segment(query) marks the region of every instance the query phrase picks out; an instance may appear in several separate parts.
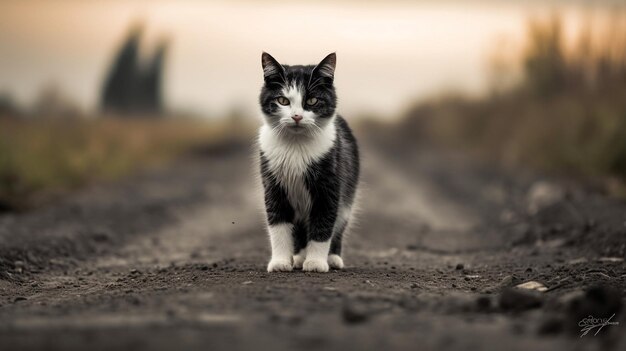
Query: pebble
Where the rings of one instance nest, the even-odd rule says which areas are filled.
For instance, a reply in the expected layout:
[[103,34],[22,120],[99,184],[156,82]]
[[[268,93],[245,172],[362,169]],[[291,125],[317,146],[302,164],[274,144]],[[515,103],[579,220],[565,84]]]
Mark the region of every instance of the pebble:
[[529,290],[533,290],[543,292],[547,291],[548,289],[546,286],[539,282],[535,281],[530,281],[523,283],[516,286],[516,288]]
[[464,269],[464,264],[462,263],[458,263],[456,266],[456,270],[460,270]]

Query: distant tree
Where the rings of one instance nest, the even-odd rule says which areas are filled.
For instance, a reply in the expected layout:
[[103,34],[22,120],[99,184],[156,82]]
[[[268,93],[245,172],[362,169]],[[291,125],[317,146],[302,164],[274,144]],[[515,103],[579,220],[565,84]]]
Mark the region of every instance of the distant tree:
[[143,31],[141,25],[135,25],[130,30],[129,34],[114,60],[104,83],[101,98],[101,108],[106,113],[125,116],[135,116],[139,115],[150,116],[159,116],[163,111],[162,93],[164,62],[167,49],[167,42],[163,41],[158,45],[152,58],[148,59],[145,64],[140,59],[140,44]]
[[139,78],[140,84],[138,91],[138,103],[143,111],[156,114],[162,113],[163,108],[162,93],[164,62],[168,44],[166,40],[162,40],[156,47],[155,52],[150,61],[145,64]]
[[559,16],[553,16],[550,21],[546,23],[534,20],[529,23],[528,29],[529,44],[526,50],[524,61],[525,76],[530,88],[540,96],[548,96],[560,92],[565,88],[567,71],[563,42],[562,25]]

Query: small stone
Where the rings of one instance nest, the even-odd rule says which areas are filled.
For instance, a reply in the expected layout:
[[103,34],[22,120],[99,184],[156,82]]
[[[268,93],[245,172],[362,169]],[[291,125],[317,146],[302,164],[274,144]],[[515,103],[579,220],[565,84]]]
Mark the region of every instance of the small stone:
[[253,283],[252,281],[245,281],[241,283],[243,284],[241,285],[249,285]]
[[408,286],[412,289],[415,289],[419,287],[420,286],[416,283],[412,283]]
[[548,290],[546,286],[541,283],[534,281],[530,281],[523,283],[516,286],[516,288],[529,290],[533,290],[537,291],[544,292]]
[[456,270],[460,270],[464,269],[464,264],[462,263],[458,263],[455,268]]
[[24,301],[28,299],[27,298],[22,296],[18,296],[14,298],[14,302]]

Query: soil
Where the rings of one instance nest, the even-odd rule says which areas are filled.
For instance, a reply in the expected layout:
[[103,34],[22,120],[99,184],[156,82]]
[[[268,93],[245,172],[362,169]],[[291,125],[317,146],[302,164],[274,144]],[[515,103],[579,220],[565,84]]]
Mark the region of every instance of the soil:
[[[268,240],[264,230],[262,205],[247,146],[227,145],[194,153],[167,168],[149,171],[115,183],[91,186],[52,205],[28,212],[0,214],[0,350],[158,350],[173,349],[198,350],[296,350],[399,349],[416,350],[597,350],[626,349],[626,320],[623,309],[626,286],[626,204],[581,185],[517,172],[510,173],[429,148],[414,152],[373,144],[363,150],[364,167],[358,221],[351,227],[344,254],[346,269],[327,273],[267,273]],[[557,187],[559,196],[530,211],[529,190],[540,180]],[[580,321],[586,317],[607,318],[614,314],[610,324],[581,337]],[[540,282],[543,291],[515,287],[526,282]]]

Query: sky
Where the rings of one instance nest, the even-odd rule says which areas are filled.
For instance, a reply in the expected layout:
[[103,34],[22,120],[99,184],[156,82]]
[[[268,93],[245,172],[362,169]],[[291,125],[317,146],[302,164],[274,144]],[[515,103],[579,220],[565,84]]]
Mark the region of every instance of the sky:
[[495,50],[514,52],[520,48],[528,19],[532,16],[546,16],[556,9],[564,14],[567,26],[574,29],[585,13],[610,10],[609,1],[591,7],[584,2],[492,1],[304,1],[152,1],[6,0],[0,2],[0,91],[12,95],[22,107],[31,105],[43,87],[56,84],[88,112],[97,109],[102,82],[117,49],[132,24],[144,23],[145,36],[142,50],[148,54],[155,42],[164,37],[170,39],[171,47],[167,61],[164,92],[167,106],[174,110],[192,111],[207,116],[221,116],[234,109],[256,114],[259,89],[262,85],[261,52],[267,51],[283,64],[315,64],[330,52],[336,52],[338,59],[335,82],[340,100],[339,109],[342,114],[396,116],[412,102],[452,91],[475,95],[485,92],[489,81],[489,58]]

